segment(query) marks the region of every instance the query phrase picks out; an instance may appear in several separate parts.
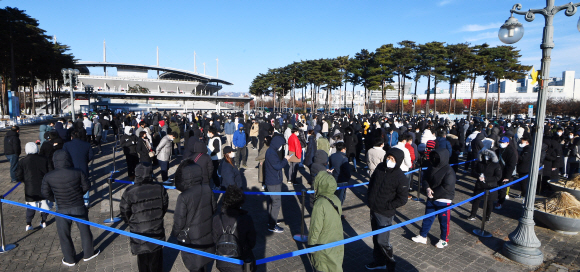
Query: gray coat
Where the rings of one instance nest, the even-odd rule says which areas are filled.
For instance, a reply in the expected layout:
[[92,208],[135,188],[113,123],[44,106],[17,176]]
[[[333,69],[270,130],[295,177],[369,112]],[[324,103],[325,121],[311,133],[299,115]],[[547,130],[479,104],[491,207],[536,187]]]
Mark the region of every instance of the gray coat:
[[160,142],[156,149],[157,159],[161,161],[170,161],[171,156],[172,152],[172,140],[168,134],[167,136],[163,137]]

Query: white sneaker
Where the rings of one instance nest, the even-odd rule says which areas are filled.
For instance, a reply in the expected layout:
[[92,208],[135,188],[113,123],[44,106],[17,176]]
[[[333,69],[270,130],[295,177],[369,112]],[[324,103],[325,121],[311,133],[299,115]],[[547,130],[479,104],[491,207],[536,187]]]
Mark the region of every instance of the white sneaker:
[[33,230],[33,227],[31,225],[27,225],[26,227],[26,231],[28,231]]
[[448,244],[447,242],[440,239],[436,245],[437,248],[443,248],[449,245]]
[[46,228],[46,222],[41,222],[43,223],[40,223],[39,227],[42,228]]
[[509,195],[506,195],[506,198],[504,199],[509,200],[510,196],[509,198]]
[[98,251],[92,256],[88,258],[85,258],[84,261],[86,262],[96,257],[100,254],[100,250],[96,250]]
[[69,263],[65,262],[64,258],[63,257],[62,262],[63,264],[67,266],[72,266],[70,267],[75,266],[75,263]]
[[426,244],[427,242],[427,237],[423,237],[420,235],[418,235],[414,237],[413,236],[412,240],[417,243],[419,243]]

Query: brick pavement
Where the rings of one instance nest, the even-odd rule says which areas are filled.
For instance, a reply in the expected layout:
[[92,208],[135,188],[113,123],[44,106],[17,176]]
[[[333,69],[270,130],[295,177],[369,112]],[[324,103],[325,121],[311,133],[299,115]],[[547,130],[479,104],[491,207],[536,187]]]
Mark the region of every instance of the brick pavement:
[[[480,238],[472,234],[472,230],[480,225],[480,221],[465,221],[471,206],[467,204],[453,210],[449,246],[443,250],[434,247],[439,235],[439,229],[436,222],[430,232],[428,245],[415,244],[409,239],[418,233],[420,221],[392,231],[391,239],[398,262],[397,271],[555,271],[578,270],[580,266],[580,237],[563,235],[536,225],[536,233],[542,244],[541,248],[545,255],[545,264],[537,268],[522,266],[503,258],[500,252],[509,232],[515,229],[522,209],[517,199],[509,199],[502,210],[494,211],[491,221],[485,228],[494,235],[490,238]],[[17,248],[0,256],[0,271],[137,271],[136,258],[130,254],[128,238],[92,227],[96,247],[102,250],[101,255],[87,263],[81,261],[75,266],[70,268],[61,264],[62,257],[53,216],[49,216],[48,228],[25,232],[25,212],[22,208],[4,204],[6,242],[18,244]],[[303,244],[293,241],[292,235],[300,233],[300,198],[296,196],[283,196],[283,203],[280,215],[280,223],[287,231],[278,235],[267,231],[266,196],[249,196],[245,205],[254,219],[259,238],[253,251],[258,259],[304,248]],[[100,223],[109,216],[107,177],[112,168],[113,135],[109,135],[109,143],[103,144],[103,153],[94,160],[92,176],[94,182],[89,217],[91,221]],[[343,224],[345,238],[354,236],[371,231],[369,219],[369,210],[365,203],[366,186],[349,189],[343,208],[346,219]],[[372,240],[371,237],[345,245],[344,271],[365,271],[364,264],[372,262]],[[299,256],[269,263],[259,267],[259,271],[312,271],[308,256]],[[399,210],[395,222],[399,223],[424,214],[424,203],[410,201]],[[257,182],[257,171],[255,159],[257,151],[250,148],[249,167],[243,170],[250,190],[258,191],[262,188]],[[164,248],[164,271],[186,271],[177,250]],[[469,178],[459,174],[455,203],[470,197],[473,187]],[[0,176],[0,192],[7,192],[12,186],[8,173],[9,164],[4,156],[0,156],[0,171],[5,174]],[[25,142],[37,140],[38,135],[38,125],[21,126],[21,140],[24,147]],[[169,190],[170,202],[165,221],[166,232],[169,236],[173,220],[172,216],[178,191]],[[118,215],[118,202],[127,184],[113,184],[114,214]],[[116,167],[120,172],[115,175],[120,179],[126,178],[124,157],[120,151],[117,155]],[[21,185],[6,199],[24,202],[23,186]],[[78,229],[73,228],[72,236],[78,251],[77,259],[82,259]],[[356,172],[352,183],[365,182],[366,177]],[[301,169],[299,176],[305,185],[308,174],[306,169]],[[304,186],[283,185],[288,190],[301,190]],[[126,231],[127,226],[120,221],[112,226]],[[171,163],[170,175],[175,171],[179,158]],[[306,228],[309,223],[309,201],[307,197]],[[32,224],[39,225],[38,214]],[[0,139],[4,137],[5,131],[0,131]],[[3,155],[3,145],[0,145],[0,154]],[[212,271],[218,271],[213,265]]]

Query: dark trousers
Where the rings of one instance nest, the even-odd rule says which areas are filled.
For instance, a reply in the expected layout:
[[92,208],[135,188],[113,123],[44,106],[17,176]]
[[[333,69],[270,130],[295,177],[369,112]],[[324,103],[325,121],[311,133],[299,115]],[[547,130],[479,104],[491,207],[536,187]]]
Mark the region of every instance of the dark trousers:
[[[281,196],[279,195],[271,195],[270,198],[270,204],[268,208],[269,216],[269,221],[268,225],[270,228],[274,228],[276,226],[279,212],[281,207]],[[277,184],[279,185],[266,185],[267,187],[268,192],[281,192],[281,184]]]
[[15,154],[10,154],[12,155],[6,155],[6,156],[10,163],[10,173],[11,181],[16,182],[17,180],[16,175],[16,171],[18,166],[19,156]]
[[137,261],[139,272],[163,272],[163,250],[159,250],[149,253],[137,254]]
[[259,144],[258,145],[260,151],[263,147],[264,145],[264,139],[262,138],[261,137],[258,141]]
[[[505,187],[497,191],[498,193],[498,204],[502,204],[504,203],[506,199],[507,191],[509,187]],[[499,182],[499,186],[501,186],[507,183],[511,182],[511,180],[509,180],[505,183],[502,181]]]
[[[26,214],[26,219],[27,225],[31,225],[35,214],[35,210],[31,209],[27,209]],[[41,223],[46,222],[48,215],[47,213],[41,212]]]
[[139,159],[137,155],[135,154],[130,154],[126,155],[127,170],[129,178],[130,177],[134,177],[135,175],[135,169],[139,162]]
[[95,142],[94,142],[97,146],[100,153],[102,151],[101,146],[101,142],[102,136],[96,136],[95,138]]
[[247,164],[247,147],[239,147],[241,148],[237,148],[235,162],[236,160],[236,165],[238,168],[242,166]]
[[218,187],[220,187],[220,179],[217,173],[218,173],[218,170],[220,161],[218,160],[212,160],[213,168],[212,178],[215,186]]
[[158,161],[160,168],[160,172],[162,177],[162,181],[167,181],[168,179],[168,169],[169,161],[164,161],[160,160]]
[[[496,192],[492,192],[489,194],[487,203],[483,203],[483,205],[486,205],[486,209],[485,220],[489,219],[493,209],[493,204],[498,195],[497,190]],[[482,196],[478,198],[477,198],[472,201],[472,205],[470,217],[476,217],[479,206],[482,201],[484,201],[485,197],[486,196]],[[480,189],[475,189],[474,191],[474,195],[476,195],[485,191],[486,190]],[[484,218],[483,215],[482,218]]]
[[[529,177],[519,182],[521,189],[521,196],[523,197],[527,197],[527,193],[529,188]],[[518,174],[518,175],[520,178],[528,174]]]
[[[387,264],[387,256],[383,253],[392,248],[390,241],[390,231],[389,231],[373,236],[373,254],[374,262],[379,265],[383,265]],[[371,222],[372,231],[391,226],[394,216],[385,216],[372,211],[370,212]]]
[[[448,242],[449,229],[450,219],[450,210],[446,211],[437,215],[440,224],[441,232],[440,239],[444,241]],[[438,202],[433,200],[429,200],[426,202],[425,215],[445,208],[451,205],[451,203]],[[427,218],[423,219],[420,234],[423,237],[427,237],[431,227],[435,220],[435,215]]]
[[257,143],[258,141],[257,137],[253,136],[255,137],[250,137],[252,145],[253,148],[257,148]]
[[288,176],[289,180],[287,181],[294,183],[292,184],[297,184],[296,179],[299,166],[299,162],[290,162],[289,165],[289,171]]
[[[55,218],[57,226],[57,232],[59,236],[60,243],[65,262],[70,263],[75,263],[74,257],[76,253],[71,236],[71,228],[72,220],[65,219],[61,217],[57,216]],[[78,222],[76,224],[80,232],[84,257],[85,258],[89,258],[94,255],[93,240],[93,236],[89,226]],[[56,212],[84,220],[88,220],[88,209],[84,206],[79,206],[79,207],[60,209]]]

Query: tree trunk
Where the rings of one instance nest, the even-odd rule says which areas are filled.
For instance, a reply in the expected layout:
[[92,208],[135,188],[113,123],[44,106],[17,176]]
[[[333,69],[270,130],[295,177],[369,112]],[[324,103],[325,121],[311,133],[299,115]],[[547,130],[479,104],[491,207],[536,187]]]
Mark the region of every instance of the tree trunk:
[[425,116],[428,116],[429,115],[430,99],[430,73],[428,76],[428,81],[427,94],[427,98],[426,109]]
[[488,101],[489,85],[490,83],[488,79],[486,82],[486,86],[485,103],[485,117],[488,118],[489,118],[488,115]]
[[[418,100],[417,94],[418,80],[413,81],[415,82],[415,86],[414,95],[417,99]],[[413,117],[416,113],[416,101],[413,105]]]
[[383,115],[386,111],[386,104],[385,97],[384,82],[385,84],[384,79],[381,83],[382,97],[382,104],[381,106]]
[[501,117],[500,116],[500,100],[501,88],[499,79],[496,79],[497,85],[498,96],[497,109],[497,118]]
[[449,92],[450,96],[449,97],[449,101],[448,114],[451,114],[451,108],[453,95],[453,91],[455,91],[457,90],[454,90],[453,85],[451,82],[454,80],[451,77],[450,79],[450,83]]
[[295,79],[293,80],[292,93],[292,112],[294,116],[295,113]]
[[436,91],[437,91],[436,89],[438,81],[437,81],[435,77],[434,80],[434,116],[438,115],[437,114],[437,106]]
[[476,76],[474,75],[473,79],[472,77],[471,96],[469,105],[468,120],[468,121],[471,120],[471,114],[473,102],[474,89]]
[[365,84],[364,88],[365,96],[365,98],[363,110],[363,114],[366,114],[366,111],[368,107],[367,89]]
[[353,92],[351,102],[351,112],[354,113],[354,100],[355,88],[355,84],[353,84]]
[[404,113],[404,98],[405,92],[404,94],[405,88],[406,78],[404,75],[402,78],[402,90],[400,86],[399,90],[400,88],[401,98],[401,109],[400,114],[403,115]]
[[454,105],[454,109],[453,110],[454,114],[456,114],[456,108],[457,92],[457,82],[455,85],[454,91],[455,90],[454,104],[452,105]]

